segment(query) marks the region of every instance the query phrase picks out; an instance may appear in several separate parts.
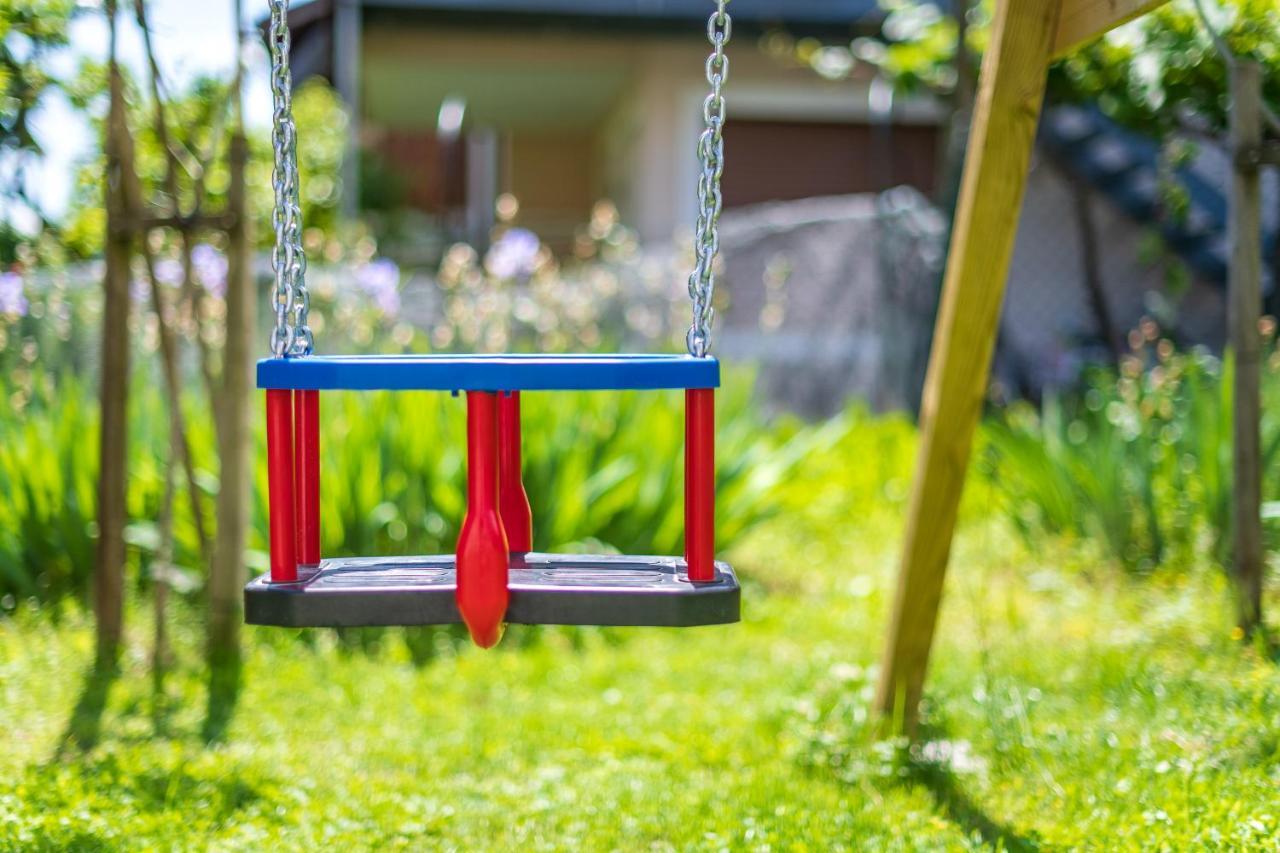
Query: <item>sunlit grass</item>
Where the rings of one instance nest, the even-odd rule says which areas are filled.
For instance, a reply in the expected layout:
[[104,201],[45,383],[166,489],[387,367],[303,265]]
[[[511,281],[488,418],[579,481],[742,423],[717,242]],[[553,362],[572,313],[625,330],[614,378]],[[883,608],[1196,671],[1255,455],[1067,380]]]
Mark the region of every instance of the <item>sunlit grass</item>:
[[787,512],[751,534],[730,554],[747,580],[742,625],[689,631],[513,629],[497,652],[477,652],[446,633],[428,636],[433,655],[414,654],[400,631],[383,633],[357,653],[326,632],[298,643],[290,632],[250,629],[243,690],[223,739],[207,745],[199,625],[189,609],[179,612],[178,663],[157,709],[147,669],[145,612],[135,603],[123,676],[111,686],[92,748],[62,744],[92,651],[89,621],[78,614],[55,629],[37,612],[0,623],[0,712],[7,748],[0,751],[0,847],[380,848],[529,849],[906,849],[1115,847],[1271,849],[1280,841],[1280,676],[1272,663],[1230,637],[1230,599],[1219,572],[1206,569],[1136,580],[1076,549],[1048,543],[1031,556],[1003,524],[988,520],[987,496],[975,489],[956,551],[931,675],[924,746],[909,755],[872,737],[865,715],[891,591],[904,487],[895,481],[912,450],[909,430],[886,425],[851,437],[795,476]]

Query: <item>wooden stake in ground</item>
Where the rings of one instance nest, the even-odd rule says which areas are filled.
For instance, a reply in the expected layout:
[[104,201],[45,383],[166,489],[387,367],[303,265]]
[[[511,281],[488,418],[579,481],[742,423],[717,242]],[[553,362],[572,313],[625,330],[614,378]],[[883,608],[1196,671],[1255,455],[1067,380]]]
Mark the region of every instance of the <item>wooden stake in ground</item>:
[[218,525],[210,576],[210,603],[208,645],[210,664],[216,668],[232,662],[239,657],[239,632],[247,530],[249,522],[251,430],[249,420],[253,407],[252,384],[252,334],[256,320],[256,304],[251,265],[252,245],[248,227],[245,176],[249,147],[242,128],[238,126],[231,136],[229,207],[240,214],[229,235],[226,307],[226,337],[223,361],[222,392],[218,400],[218,443],[220,459],[220,488],[217,500]]
[[[229,234],[226,303],[226,331],[221,392],[214,403],[221,470],[217,509],[218,526],[210,575],[210,609],[207,641],[210,665],[215,670],[235,663],[239,656],[239,632],[246,538],[249,521],[251,432],[249,419],[253,408],[253,357],[252,336],[256,321],[256,297],[251,266],[252,240],[249,225],[246,174],[249,149],[243,126],[242,92],[243,70],[239,65],[231,91],[233,128],[230,139],[228,209],[234,218]],[[238,42],[242,38],[240,2],[234,3]]]
[[104,204],[107,212],[100,396],[100,433],[97,523],[98,533],[94,577],[94,603],[96,619],[97,663],[101,669],[115,666],[123,629],[123,596],[124,586],[127,467],[127,405],[129,381],[129,286],[133,236],[127,224],[136,207],[137,184],[129,166],[133,161],[131,137],[128,130],[123,82],[116,58],[116,3],[108,0],[105,7],[110,29],[109,106],[105,145],[107,164]]
[[1263,134],[1260,66],[1255,62],[1238,59],[1230,62],[1231,108],[1231,143],[1235,158],[1229,214],[1229,228],[1232,250],[1229,278],[1229,344],[1234,357],[1233,417],[1233,491],[1232,498],[1233,566],[1238,588],[1238,625],[1248,637],[1263,624],[1262,597],[1264,572],[1261,517],[1261,482],[1260,397],[1261,343],[1258,325],[1261,311],[1261,204],[1259,166],[1248,154],[1261,148]]

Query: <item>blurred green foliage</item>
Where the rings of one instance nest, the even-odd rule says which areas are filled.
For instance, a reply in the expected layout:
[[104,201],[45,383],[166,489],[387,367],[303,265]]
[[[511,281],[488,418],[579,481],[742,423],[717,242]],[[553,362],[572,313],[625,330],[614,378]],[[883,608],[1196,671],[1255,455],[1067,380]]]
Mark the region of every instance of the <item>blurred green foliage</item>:
[[[1046,98],[1047,104],[1090,104],[1114,121],[1156,141],[1161,149],[1157,175],[1160,203],[1156,216],[1162,224],[1184,223],[1192,203],[1185,182],[1185,168],[1198,156],[1200,144],[1216,145],[1227,155],[1228,69],[1218,47],[1261,64],[1263,97],[1273,115],[1280,111],[1280,5],[1274,0],[1174,0],[1084,45],[1050,65]],[[989,41],[994,9],[994,0],[969,0],[951,5],[920,0],[879,0],[885,14],[880,33],[856,38],[846,45],[825,45],[813,37],[796,40],[779,31],[762,39],[763,51],[781,60],[797,62],[826,77],[840,80],[868,67],[899,91],[952,98],[952,104],[968,100],[957,96],[957,86],[966,85],[957,72],[958,15],[965,16],[964,46],[971,70],[977,68]],[[1178,255],[1166,247],[1160,229],[1153,229],[1144,254],[1153,262],[1162,260],[1168,294],[1176,295],[1185,290],[1189,275]],[[958,179],[962,148],[952,148],[950,169]],[[953,186],[940,197],[952,203]],[[1208,27],[1196,8],[1202,2]]]
[[[1219,133],[1227,127],[1227,68],[1202,20],[1193,0],[1174,0],[1077,50],[1051,67],[1049,97],[1058,101],[1094,101],[1111,118],[1159,138],[1175,131],[1191,116],[1198,132]],[[886,14],[880,36],[858,38],[850,45],[851,58],[874,66],[901,91],[949,94],[958,83],[955,71],[957,20],[936,4],[915,0],[881,0]],[[1264,70],[1264,99],[1280,104],[1280,7],[1272,0],[1202,0],[1211,26],[1234,55],[1261,62]],[[977,58],[986,49],[993,12],[992,0],[967,3],[966,49]],[[811,63],[822,59],[815,43],[797,42],[801,59]]]
[[[1047,398],[1039,412],[1024,402],[998,412],[984,424],[985,452],[981,463],[1013,525],[1032,544],[1060,534],[1093,542],[1103,555],[1130,570],[1148,571],[1162,565],[1184,568],[1207,563],[1226,565],[1231,544],[1230,510],[1232,475],[1231,361],[1225,363],[1204,351],[1177,352],[1149,320],[1139,346],[1124,359],[1119,372],[1099,367],[1088,371],[1083,391]],[[1264,374],[1263,439],[1264,500],[1280,499],[1280,479],[1275,474],[1280,448],[1280,363],[1270,341]]]
[[[195,211],[214,214],[225,210],[230,176],[228,166],[230,82],[201,76],[180,91],[167,93],[165,104],[169,140],[183,166],[177,171],[179,208],[187,215]],[[308,131],[299,135],[297,150],[301,196],[309,250],[336,261],[338,208],[341,192],[340,168],[345,153],[347,115],[335,91],[318,81],[308,81],[295,92],[293,103],[296,122]],[[93,152],[79,167],[69,211],[60,229],[66,259],[95,257],[100,253],[105,225],[101,199],[104,162],[101,150]],[[131,126],[135,136],[136,166],[145,198],[171,203],[166,184],[167,159],[155,129],[154,100],[126,70],[126,88]],[[273,151],[268,128],[249,130],[250,159],[247,177],[250,212],[258,245],[269,247],[275,235],[271,224]],[[86,61],[68,87],[73,104],[88,113],[100,138],[106,113],[106,69],[103,63]]]
[[[42,150],[32,126],[32,118],[44,98],[61,84],[49,67],[48,56],[67,44],[68,24],[78,8],[74,0],[0,0],[0,157],[4,158],[5,168],[0,171],[0,199],[17,200],[38,216],[42,213],[38,204],[27,196],[25,167],[31,159],[40,156]],[[15,258],[16,234],[0,224],[0,264],[12,263]]]
[[[1226,131],[1228,120],[1228,70],[1215,45],[1214,36],[1203,26],[1193,0],[1175,0],[1077,51],[1054,66],[1050,79],[1050,95],[1061,100],[1095,100],[1105,113],[1121,123],[1160,138],[1188,129],[1197,133],[1218,134]],[[1272,104],[1280,104],[1280,7],[1272,0],[1201,0],[1210,25],[1233,55],[1258,61],[1263,69],[1263,97]]]
[[[683,535],[683,415],[680,395],[657,392],[640,394],[528,394],[524,403],[526,484],[535,513],[535,547],[540,548],[679,554]],[[452,551],[465,508],[465,407],[446,394],[334,394],[322,398],[322,529],[324,552],[331,555],[440,553]],[[20,392],[0,381],[0,396],[26,395],[23,409],[0,413],[0,593],[10,608],[30,596],[47,601],[88,591],[96,501],[97,424],[90,386],[66,376],[56,383],[42,381]],[[769,425],[751,403],[750,377],[739,375],[719,395],[717,536],[721,547],[730,547],[755,526],[780,510],[780,492],[806,457],[839,441],[847,428],[843,420],[812,428],[787,419]],[[159,385],[144,367],[138,371],[130,414],[129,538],[136,559],[149,563],[159,537],[154,525],[162,495],[168,435]],[[215,441],[208,415],[194,397],[187,402],[190,441],[202,490],[212,494],[217,488]],[[257,419],[251,548],[253,568],[265,567],[266,475],[261,417]],[[198,588],[204,562],[184,500],[175,521],[176,562]]]

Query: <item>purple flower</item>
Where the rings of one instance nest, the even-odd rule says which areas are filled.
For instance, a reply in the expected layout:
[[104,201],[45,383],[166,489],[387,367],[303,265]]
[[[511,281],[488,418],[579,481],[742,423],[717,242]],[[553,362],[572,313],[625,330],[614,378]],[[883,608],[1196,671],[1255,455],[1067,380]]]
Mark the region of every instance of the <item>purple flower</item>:
[[373,298],[375,303],[383,314],[388,317],[393,317],[399,312],[401,305],[401,299],[398,291],[394,289],[385,289],[375,294]]
[[0,273],[0,314],[14,315],[21,317],[26,315],[29,305],[23,291],[24,282],[21,276],[14,272]]
[[541,247],[538,237],[527,229],[513,228],[506,231],[502,236],[490,249],[485,260],[485,267],[492,276],[501,279],[511,279],[531,275],[535,268],[537,257]]
[[212,295],[219,298],[225,296],[228,270],[228,261],[222,253],[212,246],[206,243],[201,243],[192,249],[192,261],[196,278],[205,289]]
[[374,294],[389,289],[398,288],[400,277],[400,270],[395,262],[386,258],[381,258],[359,266],[356,271],[357,284],[367,293]]
[[181,263],[175,259],[167,258],[157,262],[155,269],[156,278],[159,283],[171,287],[178,287],[183,281],[183,268]]
[[381,258],[360,266],[354,271],[357,285],[370,297],[384,315],[393,316],[399,312],[401,303],[399,293],[400,271],[395,262],[389,259]]

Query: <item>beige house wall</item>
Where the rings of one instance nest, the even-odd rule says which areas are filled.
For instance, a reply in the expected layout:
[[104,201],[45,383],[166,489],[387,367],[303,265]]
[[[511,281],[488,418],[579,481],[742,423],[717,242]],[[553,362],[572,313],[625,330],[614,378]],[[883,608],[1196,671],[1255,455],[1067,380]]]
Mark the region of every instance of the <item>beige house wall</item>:
[[[646,242],[663,242],[689,233],[696,215],[697,141],[702,128],[702,104],[708,90],[701,62],[689,62],[693,47],[683,43],[659,43],[636,50],[630,84],[604,122],[599,136],[604,190]],[[785,65],[752,48],[732,55],[730,82],[725,90],[730,116],[742,119],[862,123],[874,120],[871,85],[861,80],[826,81],[807,69]],[[881,118],[895,122],[937,124],[943,113],[930,98],[889,101],[889,112]],[[803,157],[803,151],[778,152],[780,157]]]
[[[500,187],[520,198],[530,225],[561,233],[569,220],[585,221],[592,200],[609,197],[646,243],[664,242],[689,231],[695,218],[696,146],[705,94],[705,40],[696,32],[687,37],[599,35],[585,36],[553,31],[494,32],[487,30],[366,27],[363,34],[364,65],[360,98],[367,136],[383,128],[432,130],[443,98],[454,93],[467,97],[469,124],[497,129],[507,138]],[[865,122],[877,117],[871,103],[879,96],[880,119],[936,124],[941,112],[928,100],[892,102],[860,80],[827,81],[796,63],[769,57],[746,37],[730,49],[730,78],[726,91],[731,116],[762,120]],[[780,156],[803,156],[803,152],[780,152]]]

